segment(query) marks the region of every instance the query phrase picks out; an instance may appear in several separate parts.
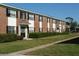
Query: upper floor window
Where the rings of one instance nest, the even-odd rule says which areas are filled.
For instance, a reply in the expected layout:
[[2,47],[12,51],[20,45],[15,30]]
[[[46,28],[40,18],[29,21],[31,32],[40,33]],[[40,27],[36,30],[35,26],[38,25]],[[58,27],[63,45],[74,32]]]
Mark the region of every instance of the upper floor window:
[[47,18],[47,22],[50,22],[50,20],[51,19]]
[[59,20],[56,20],[56,24],[59,24]]
[[7,16],[12,17],[16,17],[16,11],[12,9],[8,9],[7,7]]
[[62,22],[63,21],[60,21],[60,25]]
[[29,14],[29,20],[34,20],[34,14]]
[[27,13],[25,12],[20,11],[20,19],[26,19],[27,15]]
[[54,24],[56,20],[53,20],[53,22]]
[[20,12],[20,19],[24,19],[23,18],[24,13],[21,11]]
[[52,24],[53,23],[53,19],[51,19]]
[[39,16],[39,21],[42,21],[43,19],[43,17],[41,16]]

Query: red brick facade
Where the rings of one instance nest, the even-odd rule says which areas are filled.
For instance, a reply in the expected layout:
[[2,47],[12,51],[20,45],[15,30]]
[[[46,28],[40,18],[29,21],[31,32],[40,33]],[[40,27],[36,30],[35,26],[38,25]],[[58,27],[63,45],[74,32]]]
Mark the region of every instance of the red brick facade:
[[[23,18],[23,19],[20,19],[20,11],[15,12],[19,15],[17,15],[17,21],[16,19],[17,25],[18,27],[19,24],[23,24],[22,23],[26,25],[28,24],[28,19],[27,14],[26,17],[26,19],[24,19],[24,17]],[[25,16],[25,15],[24,15],[22,16]]]
[[39,15],[34,15],[34,19],[35,17],[34,22],[34,30],[35,32],[39,32]]
[[52,29],[53,25],[53,20],[51,18],[49,23],[50,27],[50,32],[53,32],[53,27]]
[[8,21],[8,19],[6,15],[6,8],[4,7],[0,7],[0,33],[6,33],[7,29]]
[[[6,33],[8,22],[8,16],[6,16],[6,7],[0,7],[0,33]],[[24,23],[22,24],[29,25],[28,22],[29,24],[28,20],[28,16],[26,14],[26,19],[22,18],[24,19],[20,19],[20,10],[17,10],[16,8],[16,12],[17,18],[16,16],[16,21],[17,25],[16,23],[17,28],[20,24]],[[34,14],[34,21],[33,19],[34,23],[34,32],[39,32],[39,15],[38,14]],[[48,32],[48,28],[47,25],[48,27],[48,22],[47,21],[48,17],[47,16],[43,16],[42,14],[43,19],[42,22],[42,32]],[[49,32],[53,32],[53,19],[49,17],[50,21],[49,22]],[[62,21],[61,24],[62,25],[61,28],[62,28],[61,30],[63,33],[66,29],[65,27],[63,30],[63,25],[66,26],[66,23]],[[55,20],[55,22],[54,22],[56,25],[56,31],[58,26],[59,28],[59,22],[60,24],[59,20]],[[16,32],[18,33],[18,27]],[[24,14],[23,16],[25,16]]]
[[47,32],[47,17],[43,17],[42,26],[42,28],[43,32]]

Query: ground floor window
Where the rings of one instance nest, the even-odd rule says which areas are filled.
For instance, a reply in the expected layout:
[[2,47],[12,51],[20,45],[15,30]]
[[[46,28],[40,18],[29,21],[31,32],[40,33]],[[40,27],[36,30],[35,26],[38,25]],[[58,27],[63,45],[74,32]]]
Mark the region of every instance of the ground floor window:
[[34,27],[29,27],[29,32],[34,32]]
[[42,28],[39,28],[39,32],[42,32]]
[[50,28],[47,28],[47,32],[50,32]]
[[7,33],[15,33],[15,26],[7,26]]

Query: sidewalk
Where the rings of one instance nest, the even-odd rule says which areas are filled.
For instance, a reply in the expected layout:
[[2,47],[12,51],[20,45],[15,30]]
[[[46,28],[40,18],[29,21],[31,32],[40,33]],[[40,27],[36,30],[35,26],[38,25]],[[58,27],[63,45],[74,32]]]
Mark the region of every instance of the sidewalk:
[[71,38],[58,41],[47,44],[34,47],[35,48],[31,48],[24,50],[22,50],[20,51],[7,54],[0,54],[6,56],[8,55],[11,56],[24,56],[24,54],[28,54],[30,52],[40,49],[45,48],[58,43],[69,40],[79,37],[79,36],[75,36],[77,37],[73,37]]

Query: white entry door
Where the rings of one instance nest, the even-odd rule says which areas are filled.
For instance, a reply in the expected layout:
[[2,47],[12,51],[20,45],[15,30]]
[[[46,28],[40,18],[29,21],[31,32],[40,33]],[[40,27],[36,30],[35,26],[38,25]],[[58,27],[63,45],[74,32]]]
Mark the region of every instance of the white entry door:
[[18,35],[23,37],[23,39],[27,39],[28,38],[28,34],[27,25],[19,25],[18,28]]

